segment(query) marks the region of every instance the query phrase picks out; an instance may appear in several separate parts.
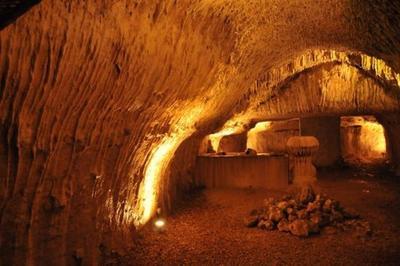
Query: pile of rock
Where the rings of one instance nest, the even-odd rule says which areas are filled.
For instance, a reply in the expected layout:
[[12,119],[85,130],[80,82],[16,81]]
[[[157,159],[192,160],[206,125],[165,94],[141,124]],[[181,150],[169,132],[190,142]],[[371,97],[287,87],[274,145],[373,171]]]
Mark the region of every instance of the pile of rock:
[[271,198],[266,199],[262,208],[254,210],[249,214],[251,215],[244,220],[247,227],[257,227],[266,230],[278,230],[284,232],[289,232],[294,235],[305,237],[311,234],[316,234],[321,232],[321,230],[327,233],[333,233],[339,230],[344,230],[356,227],[358,231],[362,231],[365,234],[371,234],[371,228],[368,222],[360,221],[360,216],[342,207],[339,202],[320,194],[316,194],[311,187],[305,187],[299,193],[293,196],[288,195],[279,200]]

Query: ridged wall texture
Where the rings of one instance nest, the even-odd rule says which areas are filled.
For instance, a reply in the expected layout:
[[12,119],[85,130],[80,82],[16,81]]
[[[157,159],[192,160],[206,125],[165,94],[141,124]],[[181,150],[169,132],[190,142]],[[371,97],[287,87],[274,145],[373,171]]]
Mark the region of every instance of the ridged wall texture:
[[[102,254],[127,249],[138,228],[149,220],[156,208],[170,209],[178,194],[194,186],[191,171],[202,137],[220,128],[229,118],[245,114],[246,120],[257,120],[274,115],[284,116],[291,112],[320,111],[307,105],[308,98],[321,93],[321,87],[314,86],[319,78],[328,86],[337,84],[350,86],[350,93],[339,91],[328,94],[330,101],[323,101],[331,112],[338,112],[360,92],[360,88],[353,86],[355,81],[371,90],[371,95],[361,97],[360,107],[369,107],[368,101],[373,101],[372,110],[378,112],[383,105],[390,107],[390,112],[397,111],[400,62],[399,27],[399,5],[397,1],[321,0],[242,0],[238,1],[210,0],[120,0],[44,0],[0,32],[0,230],[1,260],[3,264],[62,265],[80,262],[87,264],[101,263]],[[319,49],[326,50],[328,59],[335,53],[381,59],[385,64],[384,73],[378,73],[374,67],[320,59]],[[396,114],[385,120],[393,137],[400,127]],[[290,84],[290,90],[279,90],[278,84]],[[265,101],[260,116],[258,105],[260,97]],[[311,76],[298,73],[312,67]],[[271,101],[271,95],[283,95],[281,100]],[[299,104],[297,110],[290,102],[294,96]],[[343,103],[335,104],[335,97],[343,97]],[[382,91],[376,83],[389,84]],[[304,94],[302,87],[310,85],[310,90]]]

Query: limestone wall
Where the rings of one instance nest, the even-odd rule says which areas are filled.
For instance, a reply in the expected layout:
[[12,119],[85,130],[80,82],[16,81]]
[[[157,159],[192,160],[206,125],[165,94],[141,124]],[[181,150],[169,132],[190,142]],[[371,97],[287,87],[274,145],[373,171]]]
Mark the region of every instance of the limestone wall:
[[376,164],[383,163],[389,158],[386,150],[387,146],[384,128],[378,123],[374,117],[371,118],[367,117],[348,117],[342,118],[341,129],[341,148],[344,161],[350,164]]
[[268,126],[264,129],[260,130],[250,130],[248,133],[247,147],[255,150],[260,153],[286,153],[286,144],[288,139],[292,136],[299,136],[299,122],[298,118],[293,120],[281,121],[275,121],[269,122]]
[[325,167],[329,166],[333,166],[338,163],[341,159],[340,138],[340,117],[314,117],[312,118],[305,118],[301,119],[301,134],[304,136],[313,136],[317,138],[320,144],[317,152],[313,156],[313,162],[316,166]]

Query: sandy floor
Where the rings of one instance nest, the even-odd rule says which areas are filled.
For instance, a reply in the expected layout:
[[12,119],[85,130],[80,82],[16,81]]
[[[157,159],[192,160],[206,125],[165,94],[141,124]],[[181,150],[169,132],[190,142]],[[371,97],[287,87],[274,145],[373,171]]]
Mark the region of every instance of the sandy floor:
[[349,171],[320,173],[320,186],[322,191],[341,202],[343,206],[353,208],[371,223],[374,232],[371,237],[360,237],[350,232],[342,232],[332,235],[325,234],[305,239],[298,238],[287,233],[263,231],[259,229],[250,229],[243,226],[243,217],[253,208],[261,205],[265,197],[283,195],[279,192],[255,190],[206,190],[183,203],[172,216],[167,218],[167,230],[162,233],[154,232],[152,227],[145,228],[135,240],[135,247],[129,255],[114,260],[117,264],[128,265],[284,265],[400,265],[400,182],[393,178],[380,175],[372,175],[366,172]]

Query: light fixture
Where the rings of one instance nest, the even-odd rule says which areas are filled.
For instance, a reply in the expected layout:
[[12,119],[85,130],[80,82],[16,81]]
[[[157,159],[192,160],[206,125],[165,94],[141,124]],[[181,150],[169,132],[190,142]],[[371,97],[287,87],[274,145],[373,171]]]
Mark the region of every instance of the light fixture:
[[164,232],[166,228],[166,223],[165,219],[160,218],[156,218],[154,221],[154,230],[158,232]]
[[156,216],[154,220],[154,227],[156,231],[161,232],[165,230],[166,222],[166,221],[161,215],[161,210],[159,207],[156,212]]
[[156,219],[154,223],[154,224],[158,229],[162,229],[165,225],[165,220],[160,218],[158,219]]

